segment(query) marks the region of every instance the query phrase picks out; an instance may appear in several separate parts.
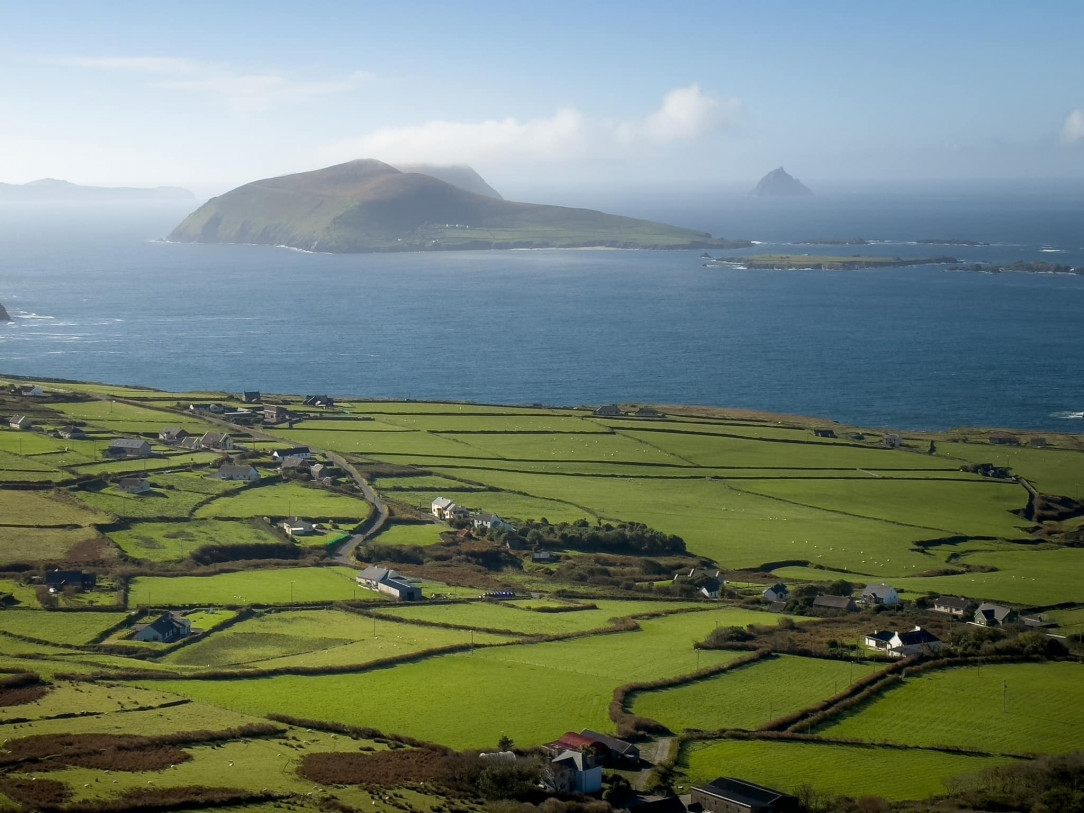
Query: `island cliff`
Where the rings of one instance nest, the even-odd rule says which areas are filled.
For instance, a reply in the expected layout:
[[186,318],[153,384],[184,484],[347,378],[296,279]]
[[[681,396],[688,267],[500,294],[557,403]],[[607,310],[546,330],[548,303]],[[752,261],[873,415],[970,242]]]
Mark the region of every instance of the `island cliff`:
[[376,160],[360,160],[313,171],[252,182],[212,199],[187,217],[169,236],[170,241],[278,245],[313,251],[340,253],[464,249],[601,247],[671,249],[746,247],[751,244],[714,239],[707,233],[589,210],[505,201],[469,168],[454,168],[452,179],[479,188],[478,181],[490,192],[482,195],[427,174],[401,171]]
[[811,190],[797,179],[787,173],[784,168],[780,167],[764,175],[750,194],[754,196],[766,197],[787,196],[808,196],[813,194]]

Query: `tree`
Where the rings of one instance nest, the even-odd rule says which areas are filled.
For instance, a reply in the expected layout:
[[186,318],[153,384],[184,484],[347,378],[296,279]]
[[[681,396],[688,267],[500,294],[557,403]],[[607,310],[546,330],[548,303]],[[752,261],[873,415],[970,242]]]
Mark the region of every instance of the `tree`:
[[501,751],[511,751],[514,747],[514,741],[503,732],[498,742],[498,749]]

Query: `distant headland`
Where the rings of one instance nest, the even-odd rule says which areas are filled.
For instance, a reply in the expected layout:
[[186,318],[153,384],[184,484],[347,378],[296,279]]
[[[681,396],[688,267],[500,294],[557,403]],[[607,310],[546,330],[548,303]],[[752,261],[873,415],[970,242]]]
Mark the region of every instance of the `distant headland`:
[[290,247],[309,251],[343,253],[484,249],[601,247],[651,249],[745,248],[753,244],[713,238],[709,233],[584,209],[506,201],[469,167],[405,167],[406,172],[376,160],[358,160],[313,171],[255,181],[212,199],[188,216],[167,238],[173,242],[240,243]]
[[189,190],[178,187],[156,187],[152,188],[83,186],[63,180],[47,178],[23,184],[0,183],[0,200],[59,202],[96,201],[192,200],[196,197]]

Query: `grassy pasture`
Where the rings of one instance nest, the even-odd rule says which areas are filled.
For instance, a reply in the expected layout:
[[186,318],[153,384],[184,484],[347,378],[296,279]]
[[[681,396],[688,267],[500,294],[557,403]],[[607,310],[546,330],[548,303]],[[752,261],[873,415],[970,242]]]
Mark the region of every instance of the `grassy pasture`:
[[[179,650],[167,658],[170,663],[185,666],[272,668],[276,667],[360,664],[383,658],[457,644],[470,644],[470,632],[425,627],[384,620],[376,620],[350,613],[332,610],[307,610],[271,613],[241,622],[200,642]],[[474,637],[478,646],[507,640],[502,637],[477,633]]]
[[401,477],[382,477],[377,479],[375,485],[381,491],[422,490],[430,491],[441,489],[470,489],[474,487],[457,480],[442,476],[428,475],[429,476]]
[[121,622],[128,616],[124,613],[83,611],[77,612],[45,611],[29,609],[5,609],[1,617],[4,631],[53,644],[74,646],[87,645],[111,627]]
[[450,531],[450,527],[442,523],[427,523],[423,524],[415,523],[394,523],[387,526],[373,541],[381,545],[399,545],[424,547],[442,542],[440,533]]
[[[66,561],[74,548],[99,536],[93,527],[60,528],[45,528],[0,526],[0,564],[58,562]],[[101,549],[101,555],[105,558],[115,558],[115,550],[104,545]]]
[[22,472],[27,473],[58,473],[57,470],[39,459],[0,451],[0,470],[6,475]]
[[1084,499],[1084,453],[1050,448],[1040,449],[1025,447],[1006,447],[972,443],[938,443],[938,454],[976,463],[991,463],[998,466],[1009,467],[1018,475],[1027,478],[1041,492]]
[[990,767],[1006,764],[1011,760],[918,750],[884,749],[825,744],[788,742],[724,740],[693,744],[683,752],[682,763],[688,773],[690,784],[708,782],[720,775],[739,776],[749,781],[786,791],[796,791],[801,785],[811,785],[819,790],[856,797],[875,795],[892,800],[916,800],[945,793],[945,780],[961,774],[978,772]]
[[306,418],[299,424],[295,424],[295,429],[307,432],[318,431],[341,432],[398,432],[411,431],[410,429],[384,420],[335,420],[315,418]]
[[212,452],[192,452],[194,453],[173,454],[162,457],[108,461],[73,466],[73,471],[77,474],[111,475],[131,473],[153,472],[162,470],[183,468],[192,465],[202,466],[211,464],[220,458],[219,454]]
[[[460,506],[471,510],[490,512],[506,518],[514,517],[523,519],[545,517],[554,522],[564,521],[571,522],[584,518],[591,519],[594,513],[564,501],[502,491],[458,492],[450,498]],[[428,512],[434,498],[449,495],[445,492],[411,491],[395,493],[394,500]]]
[[620,434],[594,433],[566,433],[543,434],[460,434],[444,433],[441,437],[456,440],[475,450],[475,456],[520,460],[604,461],[623,463],[652,463],[681,465],[682,460],[667,452]]
[[[108,714],[114,712],[153,707],[177,700],[176,695],[167,695],[156,691],[119,685],[103,685],[88,683],[62,681],[54,685],[49,693],[32,703],[8,707],[0,707],[0,725],[12,719],[26,718],[35,720],[62,715]],[[14,732],[8,730],[7,737],[14,736]],[[23,731],[18,736],[26,736]]]
[[1064,753],[1084,748],[1084,665],[1073,663],[988,665],[935,671],[910,677],[872,702],[851,711],[818,732],[829,738],[856,739],[918,747],[952,746],[999,754]]
[[[114,428],[120,425],[144,426],[150,424],[162,428],[173,426],[180,426],[192,431],[191,426],[206,432],[209,428],[207,424],[185,415],[175,414],[119,402],[95,400],[82,402],[50,404],[50,409],[63,415],[70,420],[83,421],[97,425],[105,425]],[[128,431],[143,431],[140,427]]]
[[91,459],[100,457],[101,444],[90,440],[63,440],[41,432],[12,431],[0,430],[0,451],[21,456],[30,456],[62,452],[69,450]]
[[343,567],[322,568],[310,567],[276,569],[218,574],[213,576],[141,577],[132,580],[129,590],[129,606],[231,606],[257,604],[277,605],[358,600],[381,600],[381,594],[356,586],[356,571]]
[[1025,507],[1028,493],[1019,485],[990,481],[959,482],[886,480],[842,481],[827,480],[762,480],[744,481],[734,486],[741,490],[824,509],[928,529],[935,533],[942,532],[946,535],[1020,537],[1026,521],[1009,512]]
[[510,407],[473,404],[467,403],[431,402],[360,401],[338,402],[340,406],[355,414],[392,415],[476,415],[506,417],[510,415],[524,416],[539,415],[566,415],[565,411],[552,409],[514,406]]
[[[492,647],[359,674],[224,681],[154,682],[149,686],[251,714],[262,714],[288,706],[299,716],[372,726],[386,732],[401,733],[459,748],[492,748],[504,731],[523,747],[544,743],[569,730],[586,727],[612,732],[607,710],[614,688],[631,680],[649,680],[694,671],[698,662],[690,642],[715,628],[709,611],[646,621],[643,630],[543,644]],[[716,651],[701,653],[701,666],[730,661],[742,653]],[[419,715],[419,707],[437,711]]]
[[[1078,574],[1084,571],[1084,548],[1047,548],[971,553],[961,559],[966,564],[999,568],[991,572],[965,572],[960,574],[917,578],[892,578],[893,587],[917,593],[931,592],[1002,601],[1025,606],[1041,607],[1084,600],[1084,592]],[[839,578],[863,581],[852,574],[808,568],[786,567],[772,571],[781,578],[829,581]]]
[[152,491],[142,495],[128,495],[111,488],[100,492],[78,492],[77,496],[84,503],[121,518],[144,519],[178,519],[188,517],[196,508],[216,496],[243,488],[243,483],[215,480],[196,473],[175,473],[150,476]]
[[243,545],[281,543],[280,539],[248,523],[218,520],[193,520],[185,522],[139,522],[124,530],[114,531],[108,535],[130,558],[156,562],[179,562],[187,558],[198,549],[210,545]]
[[379,611],[383,617],[434,622],[453,625],[464,628],[506,630],[526,635],[547,635],[586,631],[606,628],[610,619],[671,610],[690,609],[703,609],[705,604],[650,601],[612,601],[599,600],[591,602],[598,608],[557,613],[539,612],[515,606],[485,602],[460,603],[447,605],[390,607]]
[[439,435],[411,431],[389,432],[363,432],[353,431],[307,430],[299,428],[292,430],[275,430],[272,434],[296,444],[306,444],[343,453],[355,453],[371,457],[389,454],[415,456],[457,457],[462,456],[485,457],[496,457],[482,453],[476,448]]
[[673,688],[638,694],[634,699],[633,710],[635,714],[657,720],[676,732],[686,729],[713,730],[727,728],[755,730],[769,721],[798,711],[840,693],[854,680],[864,678],[880,667],[869,664],[784,655],[733,670],[711,678]]
[[23,607],[34,608],[39,606],[36,598],[35,589],[32,587],[24,585],[12,579],[0,579],[0,592],[12,594],[15,599],[21,603]]
[[848,468],[904,470],[958,469],[958,462],[896,450],[856,447],[842,444],[801,442],[797,443],[768,442],[761,440],[677,432],[623,430],[622,436],[649,444],[693,465],[738,468]]
[[[728,568],[757,567],[768,562],[806,559],[827,567],[834,566],[888,576],[922,572],[930,568],[930,558],[910,549],[913,542],[939,535],[933,532],[772,499],[731,488],[726,482],[703,480],[680,481],[651,479],[560,476],[475,469],[457,472],[462,476],[496,487],[555,500],[575,501],[603,517],[643,522],[657,529],[683,537],[690,551],[710,557]],[[538,518],[543,515],[552,521],[565,518],[551,514],[507,512],[511,516]]]
[[109,521],[109,517],[104,513],[91,507],[86,507],[62,492],[46,492],[0,489],[0,517],[5,525],[34,527],[85,526]]
[[245,489],[234,495],[217,499],[199,508],[194,514],[198,518],[246,519],[251,517],[268,516],[278,517],[291,516],[344,519],[357,522],[366,519],[370,515],[371,507],[367,502],[321,489],[307,487],[292,482]]
[[560,415],[419,415],[387,417],[382,420],[410,430],[444,433],[480,433],[507,434],[526,433],[535,434],[586,433],[609,433],[609,428],[582,414]]

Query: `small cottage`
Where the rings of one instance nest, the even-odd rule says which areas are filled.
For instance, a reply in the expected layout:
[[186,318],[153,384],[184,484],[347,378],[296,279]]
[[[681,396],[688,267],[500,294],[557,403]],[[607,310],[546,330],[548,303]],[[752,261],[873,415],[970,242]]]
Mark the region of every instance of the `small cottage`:
[[151,491],[151,485],[149,479],[144,477],[122,477],[117,482],[117,487],[122,493],[133,495],[138,495],[147,493]]
[[370,566],[356,577],[357,583],[367,589],[382,593],[400,601],[418,601],[423,598],[421,588],[412,584],[404,577],[393,570],[376,566]]
[[814,609],[826,611],[856,612],[858,608],[852,597],[847,596],[826,595],[822,594],[817,596],[812,605]]
[[800,809],[797,798],[756,784],[733,778],[719,777],[708,785],[696,786],[691,788],[689,810],[707,811],[705,813],[796,813]]
[[859,600],[863,605],[870,606],[883,606],[890,607],[900,605],[900,600],[899,595],[895,589],[885,584],[869,585],[864,588]]
[[29,430],[33,428],[32,421],[25,415],[18,415],[12,417],[9,421],[9,428],[15,430]]
[[254,467],[250,465],[224,464],[217,471],[213,476],[214,478],[227,481],[242,481],[253,482],[260,479],[259,471]]
[[789,591],[786,585],[782,583],[778,583],[763,591],[762,596],[768,603],[785,602],[789,600]]
[[951,596],[940,596],[934,600],[932,606],[933,611],[959,617],[971,614],[974,607],[974,602],[968,599]]
[[171,612],[164,612],[152,622],[147,624],[136,625],[129,639],[142,642],[163,643],[172,643],[190,635],[192,631],[191,624],[187,618]]
[[151,456],[151,446],[144,438],[118,438],[111,441],[108,448],[104,451],[105,456],[113,458],[142,458]]
[[1006,606],[988,602],[982,602],[975,611],[973,618],[974,623],[981,626],[993,627],[1011,624],[1016,621],[1016,612]]

